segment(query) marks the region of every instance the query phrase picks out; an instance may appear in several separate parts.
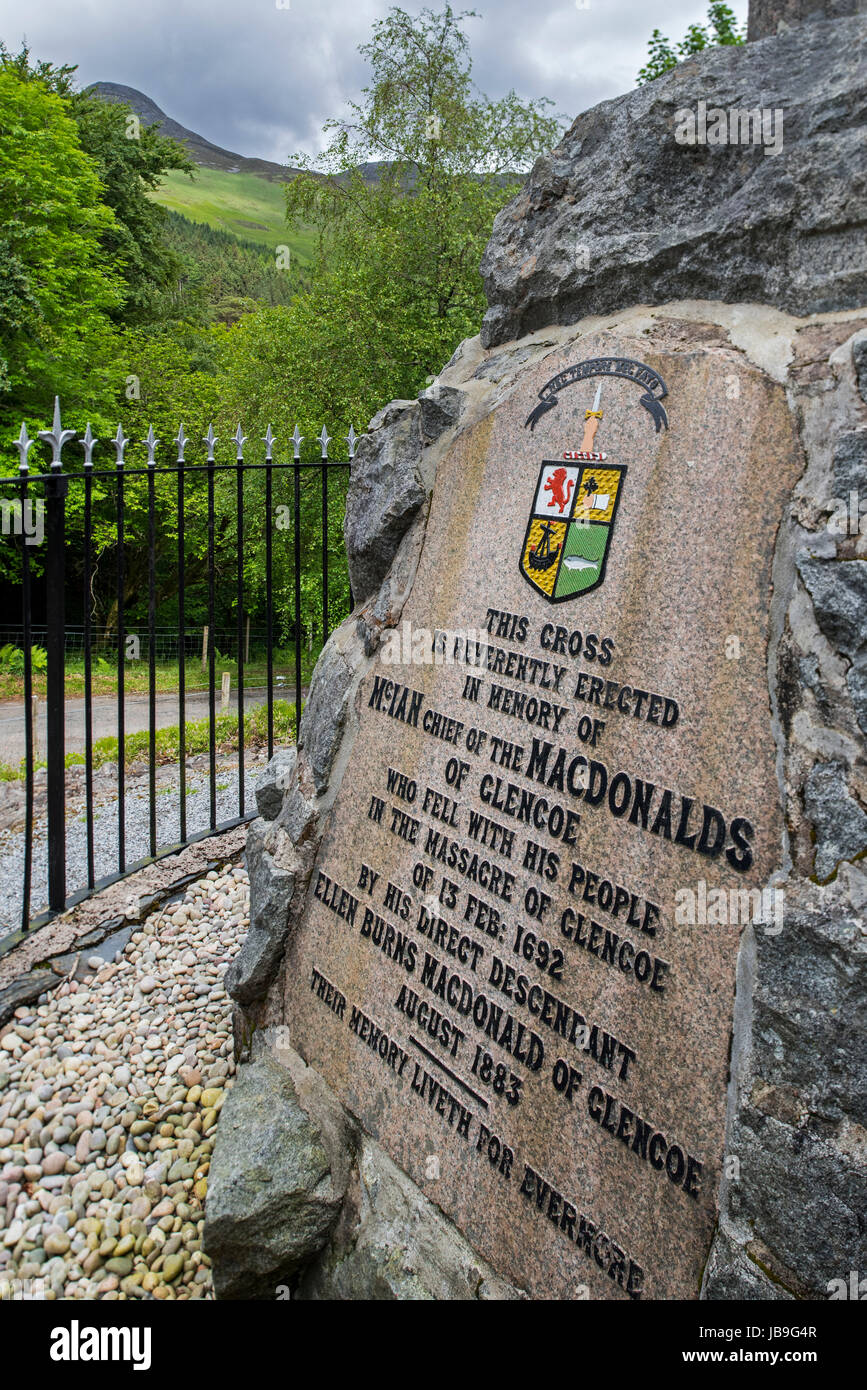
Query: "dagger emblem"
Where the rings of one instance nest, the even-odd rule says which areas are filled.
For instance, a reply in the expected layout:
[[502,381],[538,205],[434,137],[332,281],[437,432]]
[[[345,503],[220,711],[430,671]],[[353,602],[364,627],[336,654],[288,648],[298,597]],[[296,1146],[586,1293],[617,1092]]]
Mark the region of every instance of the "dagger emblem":
[[593,405],[591,409],[585,411],[585,426],[581,449],[583,453],[589,454],[594,452],[594,440],[603,416],[600,406],[602,387],[601,381],[597,387]]

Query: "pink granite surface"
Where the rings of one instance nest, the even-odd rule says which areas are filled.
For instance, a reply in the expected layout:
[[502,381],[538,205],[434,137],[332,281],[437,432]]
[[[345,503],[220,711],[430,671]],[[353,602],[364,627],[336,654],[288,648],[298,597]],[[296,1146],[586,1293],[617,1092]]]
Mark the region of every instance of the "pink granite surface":
[[[525,641],[490,636],[491,645],[564,668],[559,693],[461,664],[374,664],[357,692],[360,732],[316,863],[307,914],[290,950],[286,1010],[293,1044],[326,1078],[363,1125],[503,1275],[537,1298],[695,1298],[716,1219],[739,923],[677,924],[678,890],[759,888],[780,861],[781,823],[765,670],[771,558],[782,509],[802,466],[782,392],[729,348],[628,339],[613,332],[588,336],[568,358],[554,354],[528,374],[507,401],[457,441],[439,469],[419,572],[403,617],[412,629],[485,630],[489,608],[527,618]],[[603,584],[593,591],[554,605],[532,589],[518,568],[541,463],[579,448],[596,381],[570,386],[532,432],[523,425],[545,381],[570,364],[603,354],[640,358],[665,378],[670,429],[656,433],[634,382],[605,378],[596,448],[626,469]],[[664,789],[673,791],[670,840],[601,804],[587,807],[579,787],[548,787],[526,774],[533,737],[550,741],[549,778],[559,750],[598,760],[632,797],[638,778],[655,785],[648,824],[654,824]],[[695,801],[684,835],[700,830],[704,803],[722,813],[733,859],[732,822],[749,821],[753,862],[747,871],[674,842],[684,796]],[[678,703],[680,719],[670,728],[573,698],[580,672],[614,683],[651,692]],[[572,846],[482,801],[493,777],[581,815]],[[566,708],[557,733],[487,708],[492,683]],[[501,870],[499,896],[424,850],[432,828]],[[569,892],[574,864],[635,896],[631,922]],[[418,727],[369,706],[376,676],[392,680],[423,695]],[[515,834],[511,857],[468,838],[473,809]],[[441,1012],[452,1028],[433,1037],[396,1006],[403,989]],[[647,979],[600,958],[606,929],[631,943]],[[546,623],[582,633],[581,655],[556,655],[541,644]],[[599,924],[594,955],[562,930],[567,908]],[[545,989],[594,1030],[571,1041],[556,1032],[556,1002],[545,1003]],[[478,1045],[522,1085],[514,1106],[476,1057]],[[421,980],[427,951],[457,979],[445,1000]],[[522,865],[529,840],[560,858],[552,880]],[[499,766],[490,756],[495,737],[524,746],[524,770]],[[430,710],[464,725],[451,743],[421,728]],[[484,1035],[494,1005],[515,1018],[504,1047]],[[418,928],[424,902],[449,925],[438,946]],[[468,907],[470,892],[501,914],[490,935]],[[412,805],[387,788],[389,767],[416,782]],[[612,640],[610,664],[586,659],[586,635]],[[415,844],[391,831],[394,807],[418,821]],[[581,742],[578,725],[585,714],[606,722],[594,749]],[[513,947],[520,928],[545,940],[529,961]],[[551,899],[539,924],[525,903],[528,889]],[[535,1071],[526,1055],[529,1032],[541,1039],[545,1058]],[[388,1042],[371,1049],[359,1013],[382,1029]],[[483,677],[478,704],[461,697],[468,674]],[[641,930],[647,901],[660,909],[655,935]],[[406,916],[384,905],[388,883],[400,891]],[[438,900],[444,877],[458,887],[454,907]],[[507,965],[516,972],[511,997],[495,984]],[[467,732],[477,728],[488,735],[481,751],[468,751]],[[649,1125],[647,1156],[641,1156],[636,1115]],[[370,818],[372,797],[386,803],[381,824]],[[384,920],[375,932],[365,928],[365,909]],[[422,808],[427,788],[450,799]],[[509,902],[502,895],[504,873],[514,876]],[[379,875],[371,893],[363,865]],[[483,1024],[465,1014],[471,998]]]

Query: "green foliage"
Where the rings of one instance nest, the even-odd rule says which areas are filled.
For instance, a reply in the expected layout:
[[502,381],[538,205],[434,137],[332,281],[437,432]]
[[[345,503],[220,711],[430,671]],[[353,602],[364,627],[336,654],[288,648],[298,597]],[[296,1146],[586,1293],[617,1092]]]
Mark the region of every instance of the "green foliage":
[[648,43],[648,59],[646,65],[640,69],[637,79],[638,85],[642,85],[654,80],[665,72],[675,67],[678,60],[675,52],[669,40],[663,35],[659,29],[655,28]]
[[[223,339],[224,417],[243,419],[246,433],[257,440],[270,422],[283,452],[297,422],[312,458],[319,456],[314,440],[325,422],[335,441],[331,457],[346,458],[342,438],[353,424],[357,431],[392,397],[412,398],[451,355],[461,339],[476,332],[486,304],[478,266],[496,213],[516,188],[515,174],[556,141],[559,127],[546,101],[523,105],[513,93],[495,102],[474,91],[466,35],[449,4],[438,15],[426,10],[414,19],[397,7],[374,25],[373,40],[362,49],[374,70],[363,104],[353,104],[350,123],[328,122],[330,143],[315,173],[303,156],[291,157],[303,170],[286,188],[287,216],[295,235],[314,226],[318,247],[307,283],[290,302],[244,316]],[[321,632],[321,478],[311,470],[301,471],[302,637]],[[281,639],[289,638],[294,607],[291,476],[275,478],[276,530],[274,534],[275,602],[283,618]],[[342,535],[346,474],[335,471],[330,477],[328,546],[331,621],[346,612],[348,581]],[[262,593],[264,548],[254,529],[245,550],[250,586]],[[251,514],[264,515],[263,479],[259,472],[248,479]]]
[[190,172],[195,168],[182,145],[141,124],[126,104],[105,101],[90,92],[77,90],[73,81],[76,67],[39,62],[33,65],[26,45],[14,56],[0,42],[0,71],[58,96],[77,127],[80,147],[89,158],[100,182],[99,199],[115,216],[102,227],[100,240],[106,261],[121,274],[124,294],[113,307],[113,316],[127,323],[151,318],[154,293],[174,280],[179,266],[164,236],[165,211],[149,196],[169,170]]
[[739,28],[736,17],[730,7],[721,0],[715,0],[709,5],[707,27],[694,23],[689,26],[683,40],[674,47],[658,28],[654,30],[648,44],[648,62],[639,72],[637,80],[639,85],[647,84],[674,67],[683,59],[711,47],[743,44],[746,38]]
[[[350,103],[351,120],[326,124],[332,141],[320,161],[330,178],[314,172],[302,155],[293,157],[303,170],[286,190],[289,225],[313,224],[319,230],[319,247],[308,293],[299,296],[287,312],[287,339],[299,330],[309,355],[301,384],[293,369],[291,390],[319,415],[329,402],[339,418],[366,419],[391,397],[415,395],[465,336],[475,333],[485,306],[479,263],[494,217],[516,188],[515,174],[555,143],[559,128],[545,99],[525,105],[513,92],[496,102],[474,91],[467,40],[458,16],[448,4],[439,14],[425,9],[415,19],[396,7],[374,25],[373,39],[360,50],[374,70],[363,104]],[[364,165],[372,159],[385,161],[372,181]]]
[[[96,163],[103,185],[103,200],[115,213],[116,226],[103,240],[107,256],[121,266],[126,288],[125,302],[115,315],[126,324],[151,320],[159,311],[155,298],[177,278],[180,265],[165,234],[166,213],[149,195],[168,169],[190,170],[194,167],[181,144],[160,136],[157,129],[127,122],[133,114],[125,104],[108,102],[84,91],[73,96],[70,109],[79,126],[82,147]],[[131,129],[139,133],[132,139]]]
[[163,312],[160,296],[178,274],[181,263],[165,235],[166,212],[149,197],[166,171],[192,168],[183,147],[131,122],[129,107],[105,102],[74,87],[75,67],[32,61],[26,46],[14,56],[0,43],[0,450],[0,457],[12,464],[11,439],[24,417],[32,434],[44,425],[47,406],[59,394],[67,416],[75,411],[92,420],[97,433],[107,427],[117,398],[117,378],[111,366],[123,358],[125,326]]
[[[25,669],[25,652],[13,644],[7,643],[0,650],[0,671],[16,674],[23,674]],[[44,648],[33,644],[31,648],[31,671],[36,672],[44,672],[47,667],[47,654]]]
[[[244,713],[244,739],[246,749],[258,749],[267,746],[267,705],[260,705]],[[179,762],[181,755],[179,726],[169,726],[156,731],[156,760],[158,764]],[[224,755],[238,750],[238,720],[235,714],[219,714],[215,720],[215,739],[218,752]],[[196,756],[209,750],[209,717],[185,723],[184,757]],[[273,706],[275,744],[294,741],[295,705],[287,701],[275,700]],[[149,730],[143,730],[126,736],[124,748],[125,767],[149,756]],[[106,736],[93,743],[93,766],[98,767],[118,760],[119,746],[116,736]]]
[[[376,23],[363,53],[372,67],[371,81],[345,123],[329,122],[324,175],[307,166],[290,184],[202,169],[190,182],[184,150],[145,127],[130,141],[130,109],[75,90],[74,68],[32,63],[26,48],[14,58],[0,48],[0,337],[0,459],[14,468],[12,441],[24,416],[32,436],[47,423],[54,394],[61,395],[64,425],[81,432],[89,419],[99,440],[94,462],[111,467],[118,416],[130,441],[124,489],[126,631],[147,621],[149,480],[132,476],[145,462],[144,439],[151,424],[160,443],[157,462],[174,460],[177,426],[183,421],[189,464],[205,463],[204,435],[213,420],[220,466],[235,458],[231,437],[240,419],[246,435],[245,462],[259,465],[268,423],[277,435],[277,461],[291,459],[290,436],[299,424],[304,461],[320,456],[316,438],[324,423],[333,437],[331,459],[347,459],[343,435],[364,425],[390,398],[416,396],[464,338],[477,332],[485,304],[479,264],[495,215],[516,189],[520,172],[556,141],[560,128],[547,99],[525,104],[513,92],[493,101],[474,88],[464,19],[449,6],[413,17],[397,7]],[[301,613],[295,612],[294,470],[274,468],[272,510],[266,513],[264,468],[247,468],[244,527],[240,534],[235,472],[219,466],[215,472],[216,627],[235,626],[238,556],[243,546],[244,607],[256,620],[264,611],[266,537],[272,538],[276,641],[322,639],[322,476],[312,468],[300,470]],[[173,625],[178,615],[177,533],[183,517],[187,624],[207,622],[208,473],[187,473],[182,508],[174,474],[153,475],[156,528],[157,622]],[[92,482],[94,574],[83,583],[83,486],[70,486],[67,503],[67,583],[71,594],[88,593],[96,637],[111,645],[117,630],[116,482],[95,475]],[[327,557],[331,624],[348,610],[348,579],[342,532],[347,473],[336,468],[328,473]],[[0,557],[3,578],[18,580],[20,549],[9,546]],[[83,457],[76,443],[64,455],[65,466],[80,473]],[[291,271],[279,268],[276,252],[283,244],[291,249]],[[42,549],[30,555],[32,573],[39,578]],[[46,456],[39,444],[30,457],[36,471]]]
[[212,320],[229,324],[259,305],[289,304],[300,282],[299,272],[278,268],[274,253],[254,242],[242,240],[228,232],[191,222],[177,213],[169,212],[166,225],[165,240],[177,263],[176,279],[163,294],[161,318],[165,321],[177,318],[202,323]]
[[[203,463],[207,454],[203,438],[212,419],[220,424],[220,344],[226,329],[175,324],[158,333],[142,328],[129,330],[119,338],[113,363],[114,385],[120,397],[125,381],[131,381],[119,412],[126,435],[131,439],[125,458],[130,469],[142,468],[147,456],[144,441],[151,424],[160,443],[158,457],[164,461],[176,458],[175,440],[180,422],[189,440],[185,458],[194,464]],[[130,632],[146,619],[148,586],[148,479],[132,476],[125,479],[124,496],[126,626]],[[93,546],[97,575],[92,587],[94,625],[108,635],[117,628],[114,554],[116,550],[116,487],[95,478],[93,486]],[[187,619],[194,624],[206,613],[207,536],[207,486],[205,473],[186,474],[183,506],[187,588]],[[157,602],[162,624],[176,619],[178,500],[177,478],[170,473],[154,474],[156,541]],[[231,554],[224,544],[232,517],[221,514],[216,528],[218,584],[232,581]],[[67,501],[67,530],[73,538],[83,536],[83,488],[71,486]],[[81,553],[80,541],[66,564],[72,586],[84,583],[77,571]],[[114,458],[106,442],[95,457]]]
[[745,33],[740,30],[735,14],[728,5],[717,0],[709,6],[708,17],[713,33],[715,45],[722,46],[739,45],[745,43]]
[[5,391],[0,400],[0,430],[7,434],[12,424],[9,400],[14,399],[16,416],[35,420],[55,393],[76,399],[106,400],[104,373],[99,366],[107,335],[107,314],[119,306],[124,293],[116,267],[106,259],[103,242],[117,228],[113,212],[100,201],[100,176],[94,161],[82,150],[77,126],[61,97],[38,82],[22,80],[10,66],[0,63],[0,246],[5,264],[0,276],[0,357]]

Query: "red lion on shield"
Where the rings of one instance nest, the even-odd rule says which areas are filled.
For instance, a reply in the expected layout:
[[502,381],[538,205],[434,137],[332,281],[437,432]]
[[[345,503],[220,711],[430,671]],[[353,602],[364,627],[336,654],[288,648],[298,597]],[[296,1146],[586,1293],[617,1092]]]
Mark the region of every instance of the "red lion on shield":
[[560,515],[564,512],[568,506],[575,483],[574,478],[570,478],[564,491],[564,485],[567,476],[565,467],[558,467],[544,484],[544,490],[550,492],[552,496],[548,504],[549,508],[558,505]]

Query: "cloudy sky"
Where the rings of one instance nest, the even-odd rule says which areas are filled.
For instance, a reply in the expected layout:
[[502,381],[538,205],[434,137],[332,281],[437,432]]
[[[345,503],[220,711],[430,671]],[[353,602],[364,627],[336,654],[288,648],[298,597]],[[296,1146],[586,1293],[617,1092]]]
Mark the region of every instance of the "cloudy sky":
[[[296,149],[315,154],[321,147],[321,127],[326,118],[343,114],[346,100],[357,98],[367,79],[366,65],[357,52],[375,20],[388,12],[389,0],[132,0],[0,0],[0,38],[15,51],[25,36],[35,57],[77,64],[82,85],[99,80],[122,83],[146,92],[167,114],[216,143],[238,153],[284,162]],[[656,25],[672,39],[680,39],[689,23],[705,19],[705,0],[477,0],[453,8],[477,8],[481,17],[467,21],[477,86],[494,98],[513,88],[523,97],[549,96],[569,119],[601,100],[629,90],[646,55],[647,40]],[[746,18],[747,0],[729,0],[739,19]],[[413,0],[403,0],[402,9],[414,14],[426,6]],[[427,8],[441,9],[440,0],[427,0]]]

